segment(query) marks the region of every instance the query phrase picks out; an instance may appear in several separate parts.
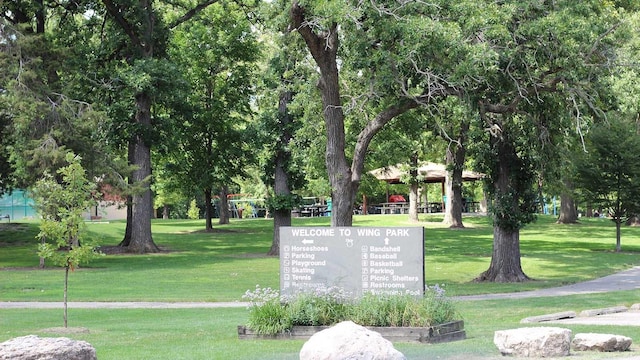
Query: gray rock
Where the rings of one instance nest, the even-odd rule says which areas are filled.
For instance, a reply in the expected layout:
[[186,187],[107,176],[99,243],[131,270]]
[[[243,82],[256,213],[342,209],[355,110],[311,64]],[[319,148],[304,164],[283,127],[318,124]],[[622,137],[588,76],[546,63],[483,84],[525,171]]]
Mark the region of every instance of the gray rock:
[[523,357],[554,357],[567,356],[570,354],[571,336],[571,330],[554,327],[532,327],[530,328],[525,328],[497,331],[494,334],[494,343],[498,348],[502,355],[507,355]]
[[632,339],[628,337],[618,335],[591,333],[581,333],[576,334],[572,342],[572,348],[576,351],[590,351],[611,352],[628,351],[632,343]]
[[35,335],[30,335],[11,339],[0,344],[0,360],[97,360],[96,352],[92,345],[84,341],[80,341],[62,337],[58,338],[41,338]]
[[392,343],[382,337],[379,333],[367,329],[350,321],[346,321],[335,325],[328,329],[315,333],[303,346],[299,355],[301,360],[406,360],[405,356],[400,352],[394,348]]

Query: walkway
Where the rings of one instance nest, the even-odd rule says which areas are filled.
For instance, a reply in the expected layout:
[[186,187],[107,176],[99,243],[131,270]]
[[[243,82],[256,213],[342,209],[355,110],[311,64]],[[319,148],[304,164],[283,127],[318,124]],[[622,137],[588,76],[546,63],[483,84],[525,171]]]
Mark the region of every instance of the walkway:
[[[517,299],[539,297],[550,297],[583,294],[587,294],[640,289],[640,265],[628,270],[597,279],[560,287],[513,293],[475,295],[454,297],[458,300],[470,300]],[[76,309],[87,308],[130,309],[138,308],[161,309],[204,308],[222,308],[245,307],[250,303],[237,301],[239,302],[114,302],[69,302],[67,307]],[[64,307],[62,302],[0,302],[0,309],[21,308],[36,308],[47,309]]]
[[459,300],[481,300],[504,299],[517,299],[539,297],[551,297],[584,294],[589,294],[640,289],[640,266],[604,277],[584,282],[559,287],[512,293],[460,296],[455,298]]

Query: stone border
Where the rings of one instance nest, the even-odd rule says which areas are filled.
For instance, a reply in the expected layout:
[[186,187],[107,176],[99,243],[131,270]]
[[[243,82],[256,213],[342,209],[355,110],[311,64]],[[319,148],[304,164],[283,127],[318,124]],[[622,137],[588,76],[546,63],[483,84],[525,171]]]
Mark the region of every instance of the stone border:
[[583,310],[580,314],[581,317],[588,317],[601,315],[619,313],[628,311],[628,308],[624,306],[616,306],[618,307],[613,307],[597,309]]
[[574,318],[578,315],[573,311],[568,311],[566,312],[562,312],[550,314],[535,316],[529,317],[521,320],[521,323],[536,323],[550,321]]
[[[367,329],[378,332],[386,339],[392,342],[438,343],[457,341],[466,339],[466,333],[464,329],[464,322],[461,320],[430,327],[367,327]],[[289,340],[307,340],[314,334],[319,331],[329,328],[329,326],[294,326],[292,330],[287,332],[273,335],[261,335],[242,325],[238,325],[238,339],[266,339]]]
[[578,317],[595,317],[595,316],[612,314],[621,313],[629,311],[636,311],[640,310],[640,303],[635,303],[629,309],[625,306],[619,306],[604,308],[583,310],[578,314],[573,311],[568,311],[555,313],[536,316],[528,317],[521,320],[520,323],[538,323],[568,319],[572,319]]

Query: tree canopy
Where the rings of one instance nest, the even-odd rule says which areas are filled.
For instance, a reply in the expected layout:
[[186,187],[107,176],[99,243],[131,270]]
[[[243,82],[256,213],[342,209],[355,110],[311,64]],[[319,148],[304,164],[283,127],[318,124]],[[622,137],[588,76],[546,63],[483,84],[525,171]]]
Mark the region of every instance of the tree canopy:
[[[206,227],[211,230],[212,202],[217,194],[224,203],[228,189],[244,190],[242,182],[273,187],[268,192],[280,210],[293,206],[293,199],[306,194],[332,197],[332,226],[350,226],[366,169],[403,162],[446,160],[449,166],[448,210],[461,206],[460,170],[465,163],[486,174],[485,183],[494,224],[494,250],[490,268],[476,279],[482,281],[525,281],[529,277],[521,270],[519,229],[535,219],[543,192],[568,195],[587,194],[592,201],[616,193],[613,182],[596,191],[572,179],[551,180],[563,167],[572,168],[579,157],[567,155],[581,146],[595,157],[599,145],[628,140],[616,130],[617,119],[631,128],[640,113],[637,82],[638,6],[633,1],[444,1],[361,2],[304,0],[260,2],[221,0],[179,1],[105,0],[64,2],[18,1],[0,3],[0,191],[32,185],[46,169],[53,173],[65,164],[64,153],[77,152],[91,177],[111,183],[129,197],[128,229],[121,244],[134,253],[159,251],[151,232],[154,195],[166,205],[198,198],[208,214]],[[453,226],[463,226],[458,211],[444,219]],[[623,170],[634,171],[632,164],[625,164]],[[612,169],[598,169],[601,177]],[[415,181],[410,192],[415,199]],[[365,185],[370,190],[383,188]]]

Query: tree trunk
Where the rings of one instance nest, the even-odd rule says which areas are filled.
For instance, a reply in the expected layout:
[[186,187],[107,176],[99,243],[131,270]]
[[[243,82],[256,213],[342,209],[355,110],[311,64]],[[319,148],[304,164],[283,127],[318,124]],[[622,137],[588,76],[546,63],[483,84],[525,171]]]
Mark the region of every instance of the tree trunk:
[[571,195],[566,192],[563,192],[560,197],[561,198],[560,213],[558,218],[557,223],[564,224],[574,224],[578,222],[578,217],[577,210],[574,199]]
[[465,149],[460,143],[447,147],[446,156],[446,163],[448,168],[453,167],[453,170],[447,170],[445,178],[445,189],[446,195],[445,216],[443,222],[451,228],[464,228],[462,220],[462,186],[463,182],[462,177],[465,155]]
[[475,279],[475,281],[482,282],[486,281],[495,282],[521,282],[531,280],[524,273],[521,267],[521,258],[519,240],[519,230],[507,230],[494,226],[493,245],[493,250],[491,262],[488,270]]
[[46,20],[45,9],[43,0],[37,0],[33,2],[36,4],[35,19],[36,17],[36,33],[39,34],[44,34],[45,30],[45,24]]
[[355,199],[352,183],[352,172],[345,153],[345,139],[344,116],[340,94],[339,73],[336,59],[339,46],[337,23],[333,23],[328,31],[320,36],[314,33],[306,21],[304,11],[297,2],[293,2],[291,10],[292,20],[294,25],[305,41],[310,52],[320,70],[320,77],[318,83],[318,87],[321,93],[323,108],[323,114],[327,136],[327,141],[325,153],[325,161],[329,177],[329,181],[332,188],[332,209],[331,226],[352,226],[353,203]]
[[[521,269],[521,259],[519,237],[519,229],[516,224],[506,224],[502,227],[498,224],[501,219],[497,217],[510,216],[518,213],[518,195],[513,195],[517,188],[512,182],[515,181],[511,175],[512,167],[512,159],[517,158],[516,149],[503,140],[494,140],[498,142],[497,176],[494,182],[494,208],[494,227],[492,259],[488,270],[481,274],[475,281],[504,282],[522,282],[530,279]],[[518,171],[517,166],[513,171]]]
[[[126,197],[126,203],[127,209],[126,216],[126,224],[124,236],[122,241],[117,245],[121,247],[128,247],[131,241],[132,226],[133,220],[133,205],[132,207],[133,200],[132,195],[128,194]],[[134,142],[132,138],[129,142],[128,147],[127,162],[131,165],[135,163],[134,150]],[[133,180],[132,176],[128,176],[127,182],[130,190],[133,186]]]
[[170,210],[168,205],[166,204],[163,205],[162,217],[164,220],[168,220],[170,217]]
[[219,216],[219,225],[230,224],[229,215],[229,208],[227,196],[228,192],[226,186],[222,186],[219,190],[219,210],[218,208]]
[[621,252],[621,231],[622,219],[619,217],[618,217],[614,219],[616,226],[616,252]]
[[[279,141],[280,145],[275,155],[274,184],[274,191],[275,195],[287,196],[291,194],[291,190],[289,186],[289,175],[287,172],[287,165],[290,161],[290,154],[286,146],[292,138],[292,134],[287,130],[293,121],[291,116],[288,111],[288,105],[293,99],[293,93],[290,91],[284,91],[280,94],[278,111],[278,115],[281,120],[282,130]],[[280,227],[287,226],[291,226],[291,209],[278,209],[274,211],[274,229],[272,243],[270,250],[268,251],[268,255],[275,256],[279,256],[280,234]]]
[[272,256],[279,256],[280,244],[280,228],[283,227],[291,226],[292,221],[290,209],[280,209],[274,211],[274,231],[272,243],[271,247],[267,254],[267,255]]
[[[295,0],[291,7],[291,20],[293,26],[303,38],[320,71],[318,86],[321,93],[323,106],[323,113],[327,138],[325,157],[330,184],[332,188],[332,211],[331,226],[352,226],[353,207],[364,167],[364,161],[369,144],[375,135],[389,122],[397,116],[420,106],[423,102],[417,101],[413,98],[399,98],[397,102],[389,106],[376,115],[374,119],[368,122],[364,128],[358,135],[351,164],[348,163],[345,152],[345,139],[344,116],[340,92],[337,54],[339,46],[338,25],[334,22],[327,31],[316,34],[311,26],[312,22],[305,18],[305,9]],[[427,95],[421,101],[429,101],[437,96],[443,96],[458,93],[457,89],[443,87],[437,91],[426,90]]]
[[417,170],[418,166],[418,155],[415,151],[411,157],[410,181],[409,202],[409,220],[415,222],[419,221],[418,214],[418,182],[417,178],[418,174]]
[[[142,191],[134,193],[132,199],[132,225],[131,240],[128,246],[128,251],[134,253],[139,253],[158,252],[159,250],[153,240],[151,230],[151,221],[153,213],[153,206],[151,190],[149,186],[151,177],[151,153],[149,145],[146,143],[143,135],[140,133],[135,136],[134,149],[134,163],[137,167],[132,174],[133,182],[138,186],[144,187]],[[151,124],[151,99],[148,93],[141,93],[136,96],[136,104],[137,108],[136,117],[136,122],[144,129],[150,128]]]
[[205,204],[205,231],[207,232],[211,232],[213,231],[212,220],[213,215],[212,194],[212,188],[208,188],[204,190]]
[[68,264],[65,268],[64,290],[63,291],[63,318],[64,328],[68,328],[68,286],[69,270],[69,266]]

